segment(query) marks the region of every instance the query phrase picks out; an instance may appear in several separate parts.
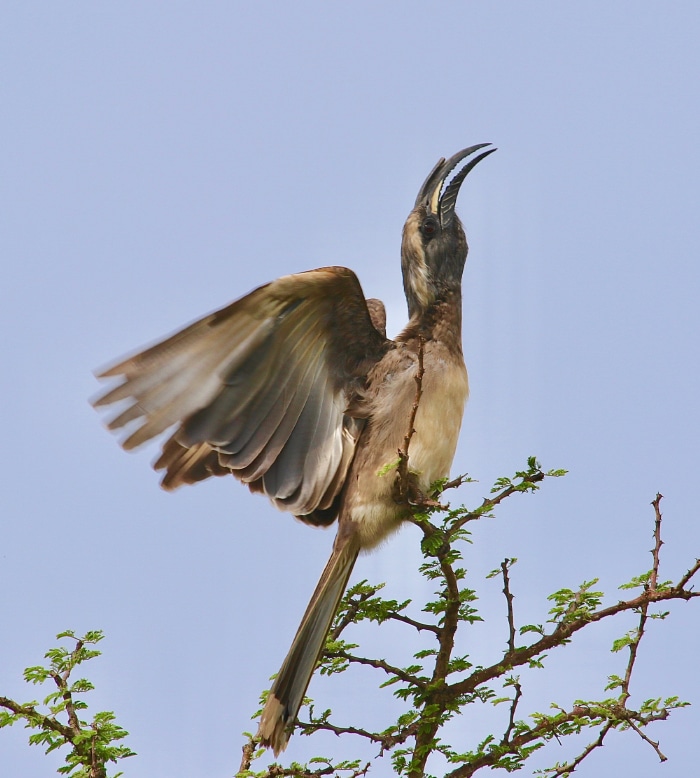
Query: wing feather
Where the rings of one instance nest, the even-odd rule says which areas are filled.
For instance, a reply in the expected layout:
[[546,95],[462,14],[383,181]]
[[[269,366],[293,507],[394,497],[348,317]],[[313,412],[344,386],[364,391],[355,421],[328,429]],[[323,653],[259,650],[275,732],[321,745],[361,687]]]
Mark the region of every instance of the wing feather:
[[[376,314],[378,302],[372,301],[370,312],[356,276],[347,268],[326,268],[284,277],[191,324],[162,341],[100,372],[98,378],[121,381],[93,401],[96,408],[117,403],[124,405],[107,425],[111,430],[127,429],[121,445],[130,450],[174,427],[154,467],[165,470],[162,485],[168,488],[231,472],[255,491],[264,491],[277,506],[303,516],[332,509],[341,490],[364,423],[357,415],[358,397],[369,369],[393,344],[383,335],[381,318]],[[332,515],[318,520],[327,523]]]
[[[226,465],[232,468],[244,482],[255,480],[268,471],[279,455],[295,429],[300,416],[309,399],[313,384],[321,370],[321,366],[309,364],[297,385],[282,398],[282,402],[276,407],[275,412],[267,415],[257,428],[254,435],[240,451],[227,454],[225,461]],[[226,453],[226,447],[221,450]]]

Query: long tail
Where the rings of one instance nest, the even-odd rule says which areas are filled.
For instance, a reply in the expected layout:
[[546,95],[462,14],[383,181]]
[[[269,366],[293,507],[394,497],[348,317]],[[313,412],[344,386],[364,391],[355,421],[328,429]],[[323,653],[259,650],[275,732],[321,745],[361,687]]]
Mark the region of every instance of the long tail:
[[353,535],[348,535],[343,538],[338,537],[332,554],[316,587],[289,651],[273,684],[263,711],[257,736],[262,744],[272,748],[276,756],[286,748],[297,715],[317,662],[325,643],[325,639],[359,552],[359,543]]

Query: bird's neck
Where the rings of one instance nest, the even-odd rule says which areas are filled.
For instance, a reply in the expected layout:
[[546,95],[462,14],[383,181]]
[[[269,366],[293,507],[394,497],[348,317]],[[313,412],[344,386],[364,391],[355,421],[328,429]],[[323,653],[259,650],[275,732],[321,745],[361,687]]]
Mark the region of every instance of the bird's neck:
[[396,340],[405,343],[422,338],[426,341],[441,341],[461,354],[462,305],[461,288],[454,288],[441,294],[429,307],[413,314],[410,320],[402,332],[397,336]]

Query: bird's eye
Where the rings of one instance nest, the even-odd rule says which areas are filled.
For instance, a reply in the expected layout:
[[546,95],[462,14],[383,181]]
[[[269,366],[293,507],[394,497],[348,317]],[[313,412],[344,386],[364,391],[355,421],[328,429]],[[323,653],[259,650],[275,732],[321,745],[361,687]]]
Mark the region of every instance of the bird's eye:
[[421,226],[421,230],[424,236],[428,237],[432,237],[438,230],[438,224],[436,219],[432,217],[427,217],[423,222]]

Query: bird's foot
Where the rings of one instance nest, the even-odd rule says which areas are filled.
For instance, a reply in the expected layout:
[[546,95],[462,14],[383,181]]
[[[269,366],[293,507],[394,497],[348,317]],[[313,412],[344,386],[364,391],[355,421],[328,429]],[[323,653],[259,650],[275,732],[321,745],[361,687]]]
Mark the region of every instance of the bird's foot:
[[434,509],[446,510],[447,507],[423,492],[420,488],[417,481],[416,473],[408,472],[405,477],[397,476],[394,486],[394,499],[397,503],[407,505],[411,508],[419,510]]

